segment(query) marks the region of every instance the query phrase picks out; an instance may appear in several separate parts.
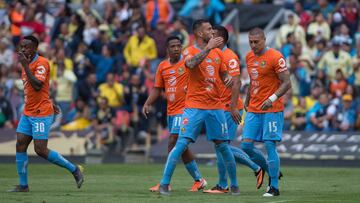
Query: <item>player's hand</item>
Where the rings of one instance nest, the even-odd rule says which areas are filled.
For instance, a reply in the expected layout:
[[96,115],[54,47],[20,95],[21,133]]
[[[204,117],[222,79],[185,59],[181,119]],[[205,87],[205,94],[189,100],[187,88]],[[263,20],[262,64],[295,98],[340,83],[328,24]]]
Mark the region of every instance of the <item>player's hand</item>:
[[224,83],[226,87],[231,87],[233,84],[233,80],[232,76],[228,75],[227,76],[224,80]]
[[268,100],[265,100],[261,106],[261,110],[264,110],[265,111],[272,107],[272,101],[270,99],[266,99]]
[[223,43],[223,41],[222,37],[214,37],[216,38],[211,38],[207,44],[205,48],[210,50],[218,47]]
[[234,120],[237,125],[239,125],[241,122],[242,118],[239,112],[236,108],[231,108],[230,112],[233,120]]
[[23,67],[27,66],[30,62],[26,56],[25,56],[23,52],[18,52],[18,54],[19,60]]
[[148,119],[148,115],[150,111],[150,106],[149,105],[145,103],[142,109],[142,112],[146,119]]

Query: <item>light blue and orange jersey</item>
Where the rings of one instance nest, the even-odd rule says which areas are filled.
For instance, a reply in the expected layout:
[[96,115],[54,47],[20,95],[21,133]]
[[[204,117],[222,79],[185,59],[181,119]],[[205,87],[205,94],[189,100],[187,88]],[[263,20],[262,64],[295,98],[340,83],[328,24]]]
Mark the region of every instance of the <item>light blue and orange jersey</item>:
[[185,67],[183,58],[181,58],[179,62],[175,64],[170,63],[169,59],[163,60],[159,65],[156,73],[155,84],[154,86],[160,88],[164,88],[167,100],[167,115],[173,115],[182,114],[185,106],[186,87],[188,80],[188,71]]
[[250,99],[249,103],[248,112],[260,113],[273,112],[279,112],[283,111],[284,107],[282,98],[279,99],[272,103],[272,107],[265,111],[260,109],[263,102],[269,98],[279,87],[281,82],[279,78],[278,79],[278,74],[287,70],[286,63],[285,59],[280,52],[276,50],[271,48],[267,48],[263,54],[257,57],[251,50],[246,57],[246,62],[247,68],[250,78]]
[[[211,50],[204,60],[196,68],[188,69],[189,73],[189,77],[188,88],[186,96],[185,105],[186,108],[209,109],[223,109],[223,104],[221,103],[222,83],[220,73],[227,71],[225,64],[223,62],[223,54],[220,49],[216,48]],[[185,61],[190,58],[201,52],[201,50],[196,45],[188,47],[184,50],[183,54],[185,58]]]
[[42,117],[52,115],[54,112],[51,100],[50,99],[49,79],[50,77],[50,68],[48,60],[42,56],[36,55],[35,57],[29,65],[29,69],[34,76],[43,83],[41,90],[37,91],[33,88],[28,80],[27,76],[24,69],[22,71],[22,79],[24,87],[24,101],[25,99],[24,115],[34,117]]

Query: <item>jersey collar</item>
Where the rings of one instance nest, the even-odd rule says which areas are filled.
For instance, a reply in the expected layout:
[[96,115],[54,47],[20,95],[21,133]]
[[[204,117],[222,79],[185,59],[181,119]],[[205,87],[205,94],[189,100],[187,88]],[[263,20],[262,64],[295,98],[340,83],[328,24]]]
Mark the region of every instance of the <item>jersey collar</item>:
[[228,48],[226,44],[222,49],[222,53],[223,52]]
[[177,62],[173,64],[170,62],[170,58],[168,58],[168,60],[169,64],[174,65],[178,64],[182,59],[183,57],[183,55],[181,54],[179,59],[178,62]]
[[37,52],[34,57],[31,61],[30,63],[31,63],[35,62],[38,58],[39,56]]
[[254,52],[255,56],[260,56],[264,54],[264,53],[270,49],[270,47],[266,46],[261,52],[259,55],[256,55]]

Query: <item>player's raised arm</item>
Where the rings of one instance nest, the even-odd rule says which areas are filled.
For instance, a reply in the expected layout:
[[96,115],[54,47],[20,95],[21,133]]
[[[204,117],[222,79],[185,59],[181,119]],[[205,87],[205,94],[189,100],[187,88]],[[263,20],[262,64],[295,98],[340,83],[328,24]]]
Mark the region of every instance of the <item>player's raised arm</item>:
[[205,20],[198,20],[194,22],[193,26],[194,36],[195,34],[196,45],[200,50],[201,48],[201,52],[193,56],[189,55],[188,56],[185,60],[185,65],[186,67],[191,69],[196,67],[204,60],[211,50],[215,48],[220,46],[223,41],[224,40],[220,37],[213,38],[214,30],[212,29],[212,25],[207,21]]
[[29,67],[29,65],[34,58],[37,57],[36,51],[39,43],[37,39],[36,38],[31,36],[28,36],[24,38],[26,40],[21,41],[19,53],[18,51],[19,60],[24,69],[27,76],[29,82],[34,89],[36,91],[40,91],[43,85],[43,81],[41,79],[43,78],[45,81],[45,75],[47,71],[45,67],[44,66],[40,66],[36,68],[35,73],[38,77],[35,76],[31,71]]
[[143,116],[144,115],[147,119],[148,112],[149,114],[150,107],[157,99],[160,95],[162,90],[162,88],[156,87],[154,87],[151,92],[144,105],[142,109]]

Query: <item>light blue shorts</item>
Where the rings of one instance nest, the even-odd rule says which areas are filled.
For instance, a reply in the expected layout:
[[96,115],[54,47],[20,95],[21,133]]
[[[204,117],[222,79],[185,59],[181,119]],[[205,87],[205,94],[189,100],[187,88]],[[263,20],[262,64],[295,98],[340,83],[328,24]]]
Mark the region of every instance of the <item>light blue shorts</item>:
[[284,117],[283,112],[265,113],[256,113],[248,112],[245,117],[243,133],[243,139],[250,139],[256,141],[264,141],[268,140],[277,141],[281,141],[282,137],[282,133],[284,122]]
[[[232,141],[236,138],[236,132],[238,127],[238,123],[237,125],[236,123],[233,119],[230,112],[229,111],[225,111],[225,116],[227,124],[228,130],[229,139]],[[239,110],[240,115],[242,116],[243,114],[243,110]]]
[[185,137],[190,139],[195,142],[204,124],[205,124],[206,132],[207,139],[211,141],[216,140],[229,140],[228,134],[228,130],[224,112],[222,109],[210,110],[199,109],[191,108],[185,108],[182,118],[180,129],[179,137]]
[[174,134],[178,135],[179,133],[181,123],[182,119],[182,114],[176,114],[178,115],[167,116],[168,129],[170,133],[170,134]]
[[51,124],[52,126],[53,120],[53,115],[49,116],[41,117],[31,117],[24,115],[22,115],[19,122],[16,132],[21,133],[25,135],[33,137],[34,140],[47,140],[49,134]]

